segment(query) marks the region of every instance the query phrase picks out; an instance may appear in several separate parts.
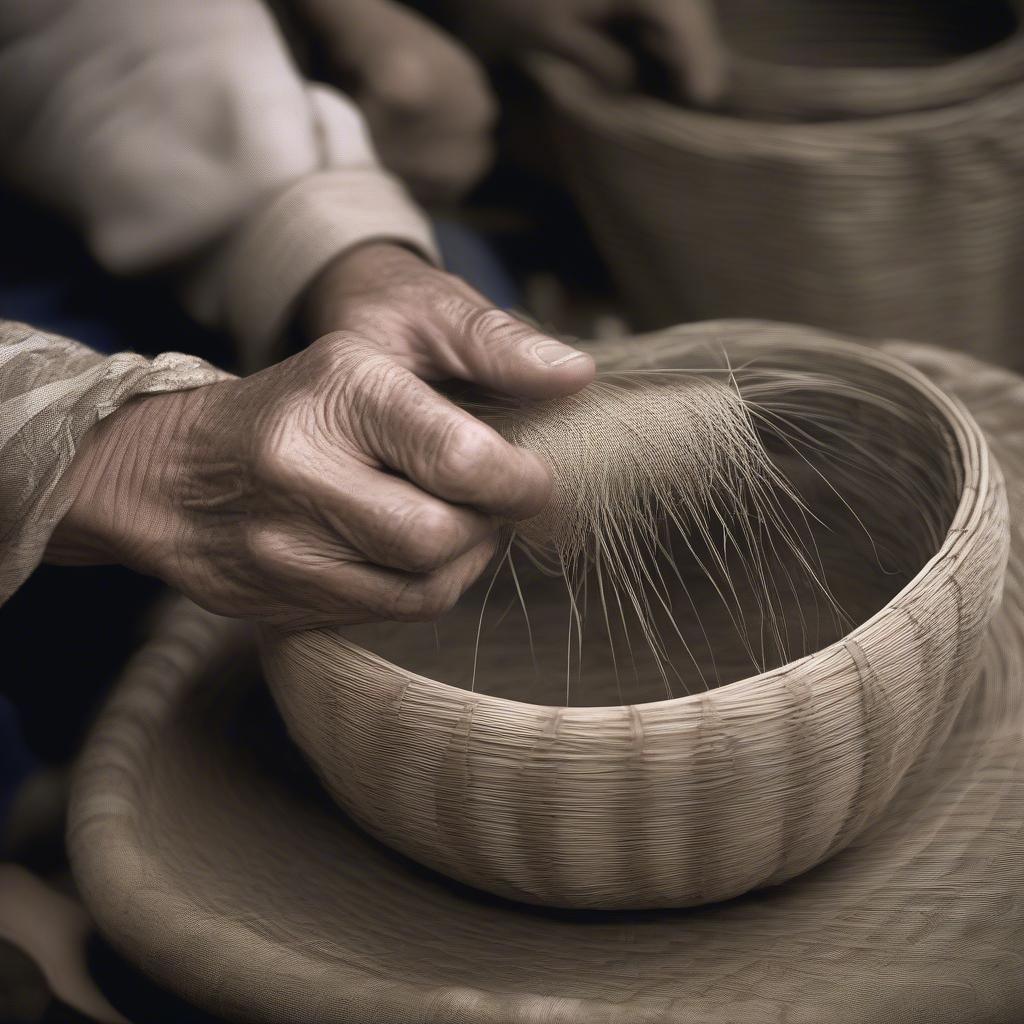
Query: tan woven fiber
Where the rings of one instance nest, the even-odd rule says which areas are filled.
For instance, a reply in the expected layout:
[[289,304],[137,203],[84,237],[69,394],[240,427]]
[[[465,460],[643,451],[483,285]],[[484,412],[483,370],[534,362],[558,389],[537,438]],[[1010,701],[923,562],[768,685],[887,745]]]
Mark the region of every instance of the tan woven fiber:
[[776,120],[837,120],[883,116],[950,106],[983,96],[999,88],[1019,83],[1024,75],[1024,31],[1019,0],[771,0],[714,0],[714,9],[728,54],[729,82],[724,106],[740,116]]
[[937,759],[911,774],[879,821],[828,863],[780,887],[700,909],[635,913],[549,912],[480,895],[420,869],[364,836],[327,800],[284,737],[236,627],[186,606],[176,607],[126,673],[84,753],[75,780],[69,837],[76,880],[99,925],[126,957],[170,988],[212,1012],[237,1021],[414,1024],[1019,1024],[1024,1018],[1024,463],[1024,379],[948,352],[903,344],[896,351],[965,402],[984,430],[1006,477],[1014,530],[1004,598],[985,643],[984,674]]
[[[902,337],[958,348],[1013,367],[1024,363],[1019,325],[1024,321],[1024,295],[1017,283],[1024,278],[1024,174],[1024,66],[1021,36],[1006,45],[1010,70],[985,89],[971,89],[929,108],[895,105],[882,116],[838,117],[803,124],[789,117],[765,120],[687,109],[650,97],[608,92],[574,68],[550,60],[535,67],[550,106],[553,134],[570,190],[638,326],[658,327],[684,320],[740,316],[799,322],[869,338]],[[829,92],[805,80],[829,69],[778,71],[773,67],[771,81],[799,80],[792,92],[812,103]],[[892,91],[886,70],[866,69],[857,74],[879,79],[879,95],[909,98],[914,89]],[[934,72],[953,90],[961,79]],[[986,52],[973,59],[983,67],[993,56]],[[839,85],[836,106],[848,92]],[[750,92],[770,97],[759,85]]]
[[[634,702],[616,701],[616,676],[598,656],[605,617],[591,607],[599,629],[583,636],[577,706],[564,707],[565,654],[572,630],[567,613],[550,599],[565,592],[561,579],[538,580],[539,601],[529,593],[537,671],[531,670],[529,645],[510,610],[480,637],[480,659],[473,658],[481,598],[472,592],[436,629],[402,625],[264,635],[262,649],[268,681],[290,731],[336,799],[373,835],[431,868],[493,893],[547,905],[603,908],[685,906],[719,900],[796,876],[843,848],[881,814],[911,766],[940,747],[977,675],[982,638],[1000,593],[1008,539],[1003,482],[977,426],[966,412],[915,371],[888,356],[799,329],[740,326],[688,328],[601,351],[602,369],[706,366],[719,347],[736,370],[742,394],[744,372],[791,374],[801,385],[783,393],[792,432],[821,427],[812,413],[828,408],[854,450],[874,446],[876,475],[855,480],[844,498],[857,503],[848,528],[814,496],[807,503],[823,522],[813,538],[829,588],[859,624],[796,661],[759,672],[737,632],[728,603],[714,603],[714,589],[690,589],[693,605],[676,598],[695,672],[680,648],[673,656],[684,695],[661,701],[662,676],[637,681]],[[827,479],[852,455],[831,436],[813,468]],[[791,621],[814,614],[813,596],[797,586],[781,611]],[[764,629],[752,602],[741,602],[739,614],[750,633]],[[733,589],[753,588],[732,562]],[[824,616],[805,633],[816,640],[828,626]],[[800,374],[812,368],[822,376],[808,384]],[[865,532],[883,553],[874,557]],[[478,660],[476,692],[468,690]]]

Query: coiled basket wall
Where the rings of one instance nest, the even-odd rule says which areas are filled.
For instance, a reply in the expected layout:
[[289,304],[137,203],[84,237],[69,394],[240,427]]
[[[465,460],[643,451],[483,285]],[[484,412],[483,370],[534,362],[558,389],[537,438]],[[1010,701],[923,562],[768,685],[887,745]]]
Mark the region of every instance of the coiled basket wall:
[[[334,797],[369,833],[432,869],[503,896],[562,907],[639,908],[685,906],[719,900],[794,877],[841,850],[881,814],[909,772],[922,770],[940,749],[977,677],[982,639],[1000,596],[1008,542],[1007,510],[1001,476],[972,417],[919,374],[893,357],[797,329],[739,322],[681,328],[599,351],[601,373],[682,371],[700,373],[726,365],[741,394],[762,395],[767,413],[757,423],[773,462],[796,489],[807,512],[803,529],[832,600],[796,579],[793,564],[767,556],[762,580],[730,561],[719,579],[692,570],[696,557],[679,556],[678,647],[661,652],[681,670],[670,677],[637,655],[631,671],[609,672],[594,602],[583,606],[582,621],[566,614],[565,582],[524,567],[514,580],[485,576],[437,626],[401,624],[296,633],[263,632],[261,647],[266,677],[291,734]],[[769,643],[758,588],[766,585],[788,630]],[[565,652],[578,634],[578,660],[566,671]],[[779,546],[762,530],[757,540],[766,550]]]
[[743,316],[801,322],[867,337],[901,337],[954,346],[1013,366],[1024,361],[1020,330],[1024,308],[1019,282],[1024,271],[1024,44],[1019,5],[990,0],[977,3],[864,0],[717,0],[730,74],[728,93],[715,111],[690,109],[650,95],[612,93],[569,66],[549,60],[537,63],[568,185],[637,323],[653,327],[690,319]]

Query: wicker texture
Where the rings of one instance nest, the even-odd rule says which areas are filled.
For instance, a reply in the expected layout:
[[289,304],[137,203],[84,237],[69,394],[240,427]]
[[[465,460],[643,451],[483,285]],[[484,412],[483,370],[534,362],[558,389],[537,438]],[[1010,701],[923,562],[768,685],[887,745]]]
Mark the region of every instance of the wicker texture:
[[729,83],[724,105],[739,116],[784,121],[839,120],[874,117],[946,107],[982,97],[994,91],[1020,82],[1024,71],[1024,41],[1018,0],[775,0],[714,0],[714,6],[729,58]]
[[849,848],[822,867],[773,891],[698,910],[637,913],[550,912],[480,896],[422,870],[364,837],[324,798],[288,744],[260,687],[253,686],[244,630],[188,606],[177,607],[130,666],[84,753],[75,782],[69,834],[73,865],[83,896],[103,930],[134,963],[204,1008],[234,1020],[410,1024],[856,1024],[1014,1024],[1024,1018],[1024,515],[1024,380],[970,360],[919,346],[900,345],[896,351],[964,400],[982,425],[1006,474],[1014,531],[1004,600],[990,630],[981,685],[974,689],[939,760],[912,773],[883,817]]
[[[954,490],[952,521],[935,549],[918,552],[920,571],[891,601],[881,595],[888,576],[860,550],[857,565],[824,563],[845,604],[859,607],[868,621],[802,660],[682,698],[616,706],[565,707],[539,703],[526,649],[501,650],[505,690],[513,699],[459,688],[414,671],[432,636],[412,626],[353,631],[372,651],[335,630],[264,634],[262,648],[268,681],[289,728],[335,798],[373,835],[413,858],[457,879],[504,896],[564,907],[635,908],[696,905],[792,878],[843,848],[884,810],[909,768],[943,742],[977,674],[983,634],[999,597],[1006,554],[1007,516],[1002,479],[973,420],[925,379],[891,358],[796,330],[738,326],[721,332],[720,344],[734,367],[756,359],[769,368],[810,366],[910,409],[927,430],[901,432],[858,398],[813,394],[804,403],[831,402],[847,422],[874,413],[873,436],[891,466],[899,467],[902,445],[935,453],[929,472]],[[602,352],[602,367],[617,370],[634,365],[685,365],[687,357],[706,363],[707,328],[698,326]],[[897,498],[899,469],[876,484],[886,494],[891,548],[913,550],[927,530],[927,512]],[[471,596],[439,628],[441,648],[458,636],[472,642],[480,606]],[[555,647],[565,648],[566,626],[554,629]],[[712,641],[707,660],[729,654]]]
[[[638,325],[656,327],[685,320],[739,316],[798,322],[871,338],[902,337],[959,348],[993,361],[1019,367],[1024,359],[1019,327],[1024,317],[1024,190],[1019,186],[1024,170],[1024,37],[1016,36],[995,51],[983,51],[948,75],[945,69],[841,69],[773,66],[763,74],[736,69],[734,104],[744,105],[744,117],[686,109],[646,96],[609,93],[574,69],[551,61],[536,68],[550,106],[554,138],[572,194]],[[915,99],[921,74],[942,83],[942,97]],[[912,78],[906,89],[895,84],[902,77]],[[1000,65],[991,82],[984,72]],[[793,6],[775,1],[760,8]]]

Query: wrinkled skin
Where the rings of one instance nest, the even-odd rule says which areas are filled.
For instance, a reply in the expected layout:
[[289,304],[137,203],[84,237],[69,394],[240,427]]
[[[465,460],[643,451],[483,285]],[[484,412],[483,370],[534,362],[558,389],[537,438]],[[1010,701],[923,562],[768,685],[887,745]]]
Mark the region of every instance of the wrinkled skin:
[[427,201],[448,202],[467,190],[486,169],[492,158],[491,133],[498,109],[481,66],[464,47],[415,12],[389,0],[301,0],[296,6],[316,36],[341,86],[352,95],[366,119],[382,162],[409,185],[418,198]]
[[616,21],[629,20],[635,24],[643,50],[663,62],[678,95],[700,105],[713,104],[725,89],[724,59],[708,0],[446,0],[463,37],[485,56],[514,57],[532,51],[548,52],[574,63],[612,88],[627,89],[637,84],[639,55],[614,37],[610,29]]
[[447,610],[488,563],[500,522],[528,517],[542,508],[550,493],[549,473],[536,455],[511,446],[488,427],[441,396],[427,380],[458,377],[512,395],[545,399],[584,387],[594,373],[591,359],[495,309],[463,283],[395,246],[370,244],[342,258],[327,270],[311,291],[303,313],[308,332],[319,337],[308,349],[260,373],[185,392],[141,398],[129,403],[90,432],[68,475],[76,499],[49,546],[48,560],[66,563],[118,562],[158,576],[213,612],[294,628],[385,619],[433,619]]

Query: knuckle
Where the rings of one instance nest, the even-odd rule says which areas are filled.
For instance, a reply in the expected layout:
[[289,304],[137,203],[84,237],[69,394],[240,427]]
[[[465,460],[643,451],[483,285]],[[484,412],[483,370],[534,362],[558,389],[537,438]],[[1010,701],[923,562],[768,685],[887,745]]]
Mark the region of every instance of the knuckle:
[[482,429],[473,424],[456,420],[446,426],[440,435],[433,456],[435,476],[442,487],[461,493],[471,488],[478,480],[480,473],[490,469],[497,457],[496,442]]
[[321,369],[330,372],[349,369],[352,363],[357,360],[361,347],[358,340],[352,333],[345,331],[335,331],[320,337],[307,350],[311,358],[323,362]]
[[289,416],[285,416],[273,425],[259,432],[254,440],[254,466],[256,478],[271,483],[286,483],[289,479],[296,461],[297,433],[292,424]]
[[522,320],[502,310],[491,307],[474,307],[464,310],[459,328],[468,343],[494,353],[516,349],[528,344],[534,344],[539,336],[536,330]]
[[407,372],[400,366],[382,354],[370,353],[363,356],[352,368],[347,380],[349,393],[375,399],[388,399],[407,385]]
[[251,563],[264,569],[280,569],[291,562],[290,542],[280,531],[265,525],[259,525],[248,528],[244,535],[244,546]]
[[373,355],[359,362],[358,368],[351,374],[342,395],[342,405],[352,433],[364,445],[382,446],[389,450],[404,443],[404,438],[392,434],[406,417],[403,413],[409,405],[410,382],[408,373],[385,356]]
[[461,593],[459,587],[442,573],[425,579],[406,583],[396,594],[392,611],[395,618],[405,621],[430,621],[441,617],[453,608]]
[[296,394],[280,405],[254,432],[251,442],[253,482],[265,492],[278,493],[308,492],[317,488],[318,476],[309,469],[316,461],[316,454],[326,438],[336,433],[330,413],[334,404],[328,400],[322,401],[304,394]]
[[507,343],[517,322],[506,313],[495,308],[483,307],[468,310],[464,315],[463,329],[467,337],[476,342],[492,345]]
[[392,522],[395,556],[410,571],[425,572],[436,570],[448,562],[459,537],[458,525],[453,514],[441,508],[427,504],[419,506],[411,506],[397,513]]
[[352,425],[364,438],[375,431],[385,408],[399,401],[409,385],[407,371],[385,356],[377,354],[367,354],[351,365],[341,388],[341,402]]

